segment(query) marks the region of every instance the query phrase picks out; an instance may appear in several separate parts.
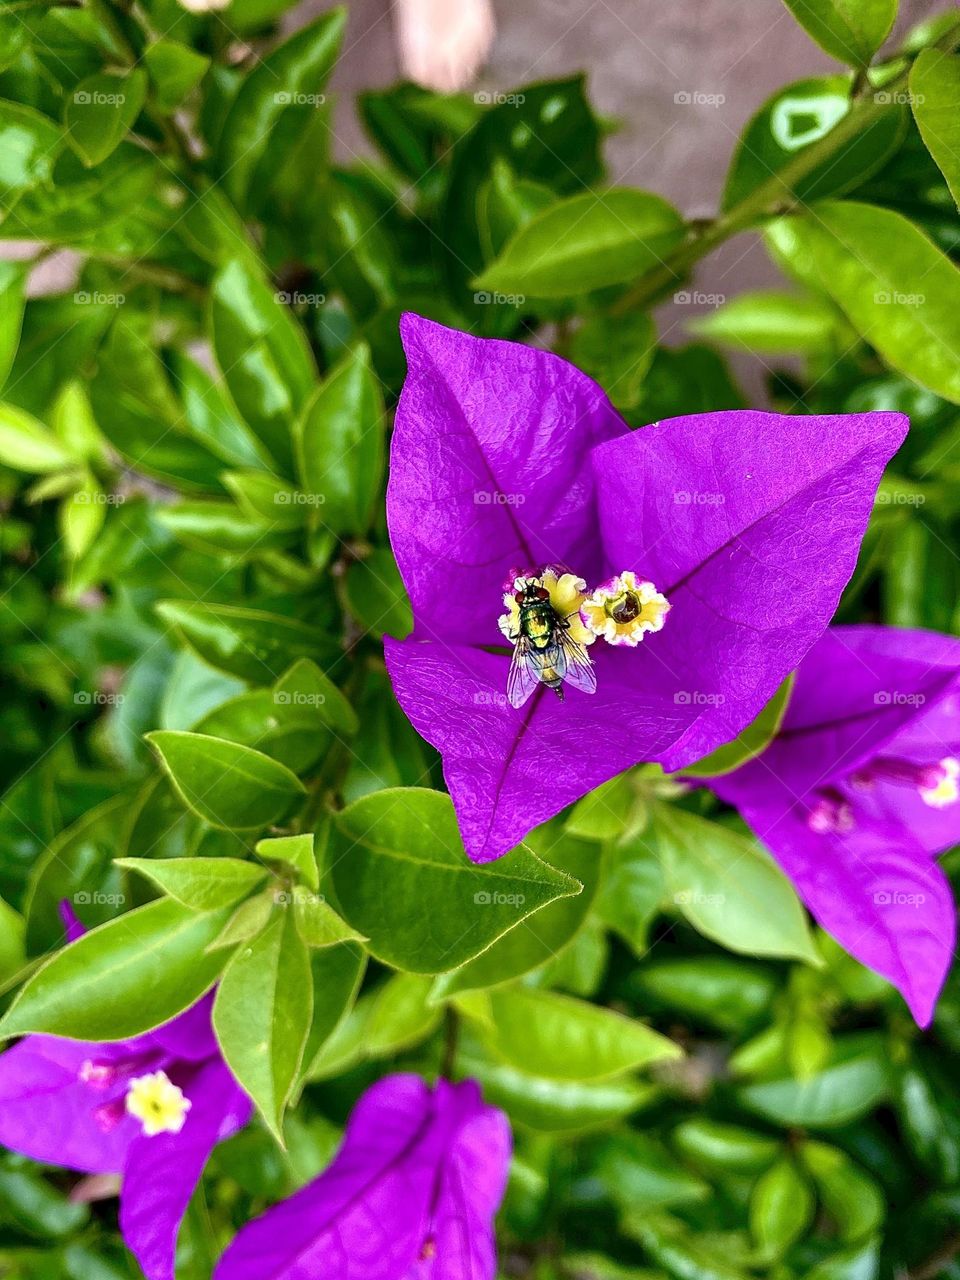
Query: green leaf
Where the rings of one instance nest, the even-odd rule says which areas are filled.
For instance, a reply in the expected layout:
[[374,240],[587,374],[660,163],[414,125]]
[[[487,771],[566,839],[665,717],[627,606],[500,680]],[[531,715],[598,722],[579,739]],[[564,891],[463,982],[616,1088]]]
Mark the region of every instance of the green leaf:
[[318,895],[295,889],[292,893],[294,915],[300,936],[308,947],[320,949],[351,941],[367,942],[366,938],[348,925],[326,900]]
[[47,117],[28,106],[0,100],[0,197],[8,204],[10,197],[51,180],[54,162],[64,144],[64,136],[60,127]]
[[233,905],[253,891],[267,877],[266,869],[253,863],[227,857],[214,858],[196,857],[173,859],[146,859],[133,857],[115,859],[116,865],[137,871],[151,881],[164,893],[192,910],[207,911]]
[[346,355],[315,391],[295,429],[298,468],[305,495],[315,502],[319,521],[338,534],[364,534],[372,520],[374,502],[378,496],[383,462],[383,407],[377,378],[372,371],[369,348],[362,343]]
[[313,1007],[313,981],[308,951],[297,931],[291,911],[279,911],[259,936],[239,948],[225,969],[219,984],[213,1010],[213,1027],[224,1058],[239,1083],[249,1093],[278,1142],[283,1145],[282,1126],[283,1113],[296,1081],[310,1030]]
[[843,310],[856,331],[873,346],[887,364],[947,400],[960,404],[960,270],[919,230],[899,213],[863,203],[819,203],[808,215],[777,220],[767,228],[767,237],[776,254],[809,285],[828,293]]
[[300,493],[290,485],[265,471],[252,469],[222,473],[221,479],[245,514],[249,517],[283,529],[300,529],[306,523],[308,507],[302,502]]
[[147,47],[142,56],[153,86],[153,99],[159,111],[164,114],[172,113],[201,80],[210,64],[210,58],[186,45],[169,39],[159,39]]
[[854,67],[865,67],[889,35],[897,14],[898,0],[783,0],[796,20],[825,52],[840,61]]
[[0,898],[0,984],[18,972],[26,960],[25,943],[25,922],[15,909]]
[[[779,173],[806,148],[826,137],[851,109],[850,86],[844,75],[798,81],[776,92],[748,122],[734,153],[722,198],[722,210],[727,211],[748,197],[755,189]],[[909,124],[909,112],[904,104],[892,104],[875,113],[853,137],[842,143],[808,174],[790,184],[783,183],[780,195],[785,202],[797,199],[807,202],[844,193],[862,184],[886,162],[900,145]]]
[[909,84],[912,109],[923,140],[947,181],[955,201],[960,206],[960,56],[932,49],[924,49],[911,67]]
[[269,186],[270,173],[279,169],[294,146],[306,111],[312,113],[335,63],[345,26],[346,10],[342,7],[331,10],[300,30],[258,62],[244,80],[223,125],[217,159],[225,186],[234,203],[243,208],[259,199],[263,185]]
[[655,326],[651,317],[644,311],[615,318],[601,316],[588,317],[574,334],[570,350],[571,360],[581,369],[599,382],[616,407],[627,409],[637,406],[641,397],[643,382],[653,360],[657,342]]
[[521,847],[492,864],[473,865],[465,855],[449,796],[421,788],[392,788],[361,798],[334,816],[335,845],[328,876],[337,902],[348,923],[370,939],[370,952],[393,967],[420,973],[438,973],[468,961],[545,904],[580,891],[576,882]]
[[781,1257],[809,1226],[814,1210],[814,1197],[808,1180],[802,1176],[794,1160],[788,1156],[784,1156],[769,1168],[758,1180],[754,1187],[749,1206],[751,1231],[763,1260],[771,1262]]
[[0,389],[4,385],[16,355],[20,338],[25,303],[24,288],[27,272],[24,264],[13,262],[1,262],[0,267]]
[[415,974],[399,973],[390,977],[372,997],[364,1023],[363,1038],[365,1052],[372,1057],[382,1057],[405,1050],[425,1039],[437,1026],[442,1016],[441,1009],[429,1001],[431,978]]
[[680,1280],[747,1280],[748,1269],[736,1266],[737,1258],[727,1261],[731,1250],[722,1246],[726,1241],[716,1240],[692,1230],[685,1224],[667,1214],[636,1213],[626,1215],[622,1224],[624,1232],[641,1243],[649,1256],[668,1274]]
[[65,105],[64,122],[69,143],[85,165],[91,169],[112,154],[123,140],[139,114],[146,96],[147,76],[142,69],[137,68],[124,74],[102,73],[86,78],[78,84]]
[[596,1005],[555,993],[518,987],[490,994],[491,1012],[497,1032],[488,1042],[495,1051],[509,1063],[533,1074],[560,1080],[587,1081],[613,1077],[656,1062],[682,1057],[680,1047],[640,1022]]
[[707,1183],[689,1173],[661,1142],[645,1134],[628,1131],[610,1137],[600,1149],[593,1172],[603,1183],[621,1212],[647,1212],[676,1205],[693,1204],[708,1198],[711,1190]]
[[817,356],[831,351],[837,342],[840,321],[836,311],[824,298],[772,290],[739,294],[717,310],[695,318],[688,326],[691,332],[735,349],[763,355],[796,355]]
[[294,871],[298,880],[315,890],[319,888],[319,875],[314,847],[314,834],[304,834],[263,839],[256,844],[255,853],[266,861],[280,861],[288,864]]
[[303,1058],[302,1076],[310,1079],[315,1060],[322,1056],[325,1047],[336,1034],[339,1027],[345,1022],[363,978],[367,957],[363,948],[353,943],[311,951],[310,955],[314,994],[313,1015]]
[[787,1126],[801,1125],[816,1128],[838,1127],[853,1121],[873,1108],[888,1094],[890,1086],[889,1066],[882,1043],[868,1036],[851,1036],[835,1042],[835,1057],[824,1070],[802,1081],[787,1077],[746,1085],[738,1090],[738,1100],[748,1109]]
[[534,921],[509,930],[478,956],[455,970],[438,978],[435,987],[435,998],[440,999],[459,993],[476,990],[510,981],[562,955],[583,927],[595,899],[601,871],[601,857],[596,846],[564,836],[560,841],[543,841],[552,868],[565,873],[584,886],[575,896],[563,896],[537,911]]
[[550,207],[522,227],[474,284],[480,290],[498,290],[535,297],[566,297],[631,280],[658,263],[684,236],[684,223],[677,211],[658,195],[629,188],[614,188],[606,192],[577,194]]
[[875,1180],[866,1173],[840,1149],[816,1141],[806,1141],[799,1146],[799,1158],[815,1183],[821,1203],[839,1228],[841,1239],[849,1243],[856,1242],[872,1235],[883,1223],[885,1212],[884,1198]]
[[680,771],[680,776],[699,777],[718,777],[733,771],[762,752],[779,732],[791,697],[795,676],[791,673],[756,718],[732,742],[725,744],[694,764]]
[[275,701],[278,706],[305,706],[315,709],[323,723],[330,725],[337,733],[349,736],[355,734],[359,727],[358,717],[345,696],[321,670],[315,663],[307,658],[297,660],[275,684]]
[[278,464],[283,474],[292,475],[293,453],[291,425],[302,410],[315,385],[316,371],[306,336],[282,300],[247,262],[233,257],[214,279],[211,298],[212,341],[217,361],[231,395],[242,417]]
[[683,957],[652,961],[636,969],[631,978],[631,986],[647,1008],[652,1001],[658,1007],[680,1012],[699,1021],[728,1032],[739,1033],[753,1025],[768,1009],[777,990],[777,982],[770,970],[724,956]]
[[74,466],[78,460],[68,452],[52,432],[30,414],[11,404],[1,404],[0,409],[0,463],[17,470],[43,474]]
[[659,805],[654,814],[655,847],[663,869],[667,895],[694,927],[711,939],[732,950],[748,954],[793,957],[818,966],[821,962],[810,934],[807,917],[791,885],[766,850],[751,837],[742,836],[716,823],[671,806]]
[[354,561],[348,566],[344,584],[347,607],[365,630],[376,636],[387,634],[399,639],[405,638],[413,629],[412,610],[392,552],[386,549],[376,549],[363,559]]
[[[74,1202],[65,1194],[57,1190],[38,1173],[31,1169],[5,1169],[0,1169],[0,1221],[14,1229],[44,1240],[57,1240],[72,1235],[90,1220],[90,1205]],[[52,1252],[48,1246],[46,1252],[52,1257]]]
[[694,1116],[680,1124],[673,1132],[672,1141],[679,1151],[691,1162],[711,1172],[735,1171],[756,1174],[768,1167],[781,1149],[779,1141],[755,1131],[704,1116]]
[[206,735],[178,731],[158,730],[147,735],[147,739],[158,753],[164,768],[185,805],[211,825],[224,829],[251,830],[269,826],[285,816],[296,799],[305,794],[305,788],[289,769],[262,753],[242,745]]
[[162,601],[156,605],[156,610],[166,623],[174,627],[197,654],[212,666],[254,684],[271,684],[280,679],[288,668],[300,658],[322,658],[333,651],[331,640],[316,629],[293,619],[267,612],[239,606],[214,605],[185,601]]
[[108,1041],[128,1039],[167,1021],[198,1000],[216,980],[223,963],[223,953],[205,954],[205,949],[224,925],[228,911],[195,912],[170,899],[160,899],[97,927],[47,960],[25,984],[0,1024],[0,1036],[8,1038],[34,1032],[87,1040]]

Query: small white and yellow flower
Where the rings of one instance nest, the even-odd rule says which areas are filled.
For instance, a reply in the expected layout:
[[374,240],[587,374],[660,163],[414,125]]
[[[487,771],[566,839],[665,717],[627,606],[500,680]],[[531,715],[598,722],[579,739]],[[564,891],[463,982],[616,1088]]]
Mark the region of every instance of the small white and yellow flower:
[[550,603],[556,614],[567,621],[569,639],[582,646],[587,646],[596,639],[596,635],[584,624],[580,610],[586,598],[586,582],[572,573],[559,574],[553,569],[548,567],[540,576],[519,576],[514,580],[511,590],[504,593],[503,600],[505,611],[498,619],[499,628],[505,637],[513,644],[520,634],[520,609],[516,597],[530,583],[539,584],[548,592]]
[[150,1137],[165,1133],[177,1134],[182,1130],[191,1104],[180,1088],[171,1082],[163,1070],[158,1071],[131,1079],[126,1096],[126,1111],[141,1122],[144,1135]]
[[657,590],[653,583],[639,579],[633,571],[624,571],[597,588],[580,606],[580,618],[588,631],[612,644],[636,647],[644,638],[647,633],[660,631],[671,606],[664,595]]
[[921,786],[919,789],[922,800],[929,806],[936,808],[944,808],[956,803],[960,795],[960,761],[953,757],[948,757],[939,761],[939,767],[942,772],[940,779],[935,785],[928,787]]

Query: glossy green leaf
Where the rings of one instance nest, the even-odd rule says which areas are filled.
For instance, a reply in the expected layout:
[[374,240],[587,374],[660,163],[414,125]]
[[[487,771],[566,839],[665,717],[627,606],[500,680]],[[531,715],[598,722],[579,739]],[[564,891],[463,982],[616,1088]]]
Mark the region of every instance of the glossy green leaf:
[[0,1023],[0,1036],[9,1037],[35,1032],[81,1039],[109,1041],[127,1039],[169,1020],[194,1002],[214,983],[223,965],[224,953],[204,953],[225,922],[228,911],[195,912],[170,899],[160,899],[97,927],[46,961],[27,982]]
[[[776,92],[749,121],[733,155],[722,198],[722,208],[728,211],[785,168],[796,155],[828,135],[850,110],[850,86],[844,75],[798,81]],[[894,103],[870,117],[859,132],[841,145],[806,175],[791,184],[783,183],[780,198],[808,201],[842,194],[859,186],[875,173],[900,145],[909,122],[909,111],[903,103]]]
[[728,1032],[740,1032],[754,1024],[769,1007],[778,987],[774,975],[762,967],[723,956],[682,956],[674,959],[653,959],[636,969],[631,978],[631,985],[647,1008],[652,1000],[656,1006],[677,1011]]
[[373,996],[365,1019],[363,1037],[365,1052],[376,1058],[404,1050],[426,1038],[439,1025],[443,1011],[429,1001],[431,982],[429,977],[407,973],[400,973],[392,976]]
[[491,1013],[497,1031],[489,1043],[502,1058],[523,1070],[552,1079],[588,1081],[613,1077],[659,1061],[679,1058],[683,1053],[676,1044],[638,1021],[590,1003],[554,993],[518,987],[490,994]]
[[239,948],[227,966],[219,984],[213,1010],[213,1027],[222,1052],[234,1076],[254,1101],[272,1133],[282,1145],[281,1127],[284,1109],[292,1091],[305,1050],[313,1013],[313,982],[308,950],[298,934],[291,911],[279,911],[259,936]]
[[551,206],[520,229],[497,258],[475,282],[477,290],[493,290],[536,297],[567,297],[631,280],[657,264],[684,236],[684,223],[677,211],[658,195],[628,188],[615,188],[606,192],[578,194]]
[[294,802],[305,793],[304,787],[289,769],[261,752],[223,739],[188,732],[160,730],[147,735],[181,799],[192,811],[215,827],[242,830],[262,829],[284,817]]
[[895,20],[898,6],[897,0],[783,0],[796,20],[822,49],[836,59],[851,66],[858,67],[867,65],[888,36]]
[[144,103],[148,79],[142,69],[135,69],[125,74],[101,73],[85,79],[78,84],[65,105],[64,120],[68,141],[85,165],[91,168],[105,160],[118,146],[134,123]]
[[247,263],[235,257],[220,271],[213,284],[211,311],[213,347],[224,379],[239,412],[285,474],[290,475],[293,461],[292,422],[304,407],[316,381],[316,371],[306,338],[281,298]]
[[926,49],[916,59],[910,73],[910,91],[913,113],[924,142],[945,177],[956,202],[960,205],[960,56],[948,54],[940,50]]
[[302,1074],[304,1078],[311,1078],[313,1065],[322,1056],[326,1044],[334,1038],[340,1025],[346,1020],[363,978],[367,959],[365,950],[354,942],[311,951],[310,956],[314,996],[312,1020],[303,1057]]
[[168,625],[175,627],[200,657],[213,666],[254,684],[270,684],[280,679],[289,667],[300,658],[322,659],[332,651],[330,638],[303,623],[287,617],[240,606],[214,605],[185,601],[161,601],[156,607],[158,613]]
[[663,1144],[651,1136],[628,1130],[613,1136],[600,1147],[594,1168],[595,1175],[601,1180],[622,1212],[643,1212],[685,1204],[694,1204],[707,1198],[711,1190],[707,1183],[690,1173]]
[[700,932],[734,951],[757,955],[786,956],[820,964],[804,911],[792,887],[769,854],[754,840],[680,809],[661,805],[654,813],[655,846],[663,870],[667,897]]
[[271,169],[278,169],[295,143],[305,111],[314,111],[337,56],[345,24],[345,8],[335,8],[301,29],[263,58],[246,77],[230,109],[223,126],[217,160],[228,194],[241,209],[260,197],[260,185],[268,183]]
[[699,1167],[715,1172],[732,1171],[756,1174],[769,1167],[781,1148],[776,1140],[758,1132],[736,1125],[702,1116],[694,1116],[678,1125],[672,1135],[673,1145],[688,1159]]
[[545,840],[540,846],[543,858],[549,858],[551,867],[565,873],[584,887],[573,896],[563,896],[537,911],[535,919],[508,931],[483,952],[452,972],[441,975],[436,982],[435,997],[442,998],[508,982],[562,955],[581,930],[594,903],[601,874],[601,854],[596,846],[565,836],[560,842]]
[[383,409],[378,382],[372,370],[369,349],[361,344],[343,358],[313,394],[295,430],[298,470],[305,495],[316,503],[317,520],[338,534],[363,534],[371,521],[374,501],[378,494],[383,460]]
[[292,893],[294,915],[299,933],[306,945],[312,948],[324,948],[352,941],[366,942],[366,938],[348,925],[329,903],[319,895],[295,889]]
[[855,1242],[870,1236],[882,1225],[885,1214],[884,1198],[876,1181],[862,1169],[842,1150],[819,1142],[807,1141],[799,1147],[799,1159],[813,1180],[821,1203],[837,1225],[844,1242]]
[[288,864],[294,871],[298,880],[314,890],[319,889],[319,875],[314,847],[314,834],[300,834],[289,836],[268,838],[258,841],[255,847],[256,854],[265,861],[278,861]]
[[267,877],[266,869],[260,865],[231,858],[210,858],[198,857],[175,859],[147,859],[135,858],[118,858],[115,865],[137,871],[151,881],[164,893],[192,910],[205,911],[231,906],[250,893]]
[[842,309],[853,326],[890,366],[949,401],[960,402],[960,270],[919,230],[898,213],[863,203],[821,203],[807,216],[777,220],[766,231],[777,255],[808,284],[829,294]]
[[5,382],[16,355],[21,333],[21,328],[25,303],[24,288],[27,273],[23,264],[3,261],[0,265],[0,389]]
[[341,912],[353,927],[370,939],[370,951],[379,959],[398,968],[419,973],[437,973],[468,961],[544,905],[580,891],[578,883],[521,847],[494,863],[474,866],[465,855],[448,795],[419,788],[391,788],[362,798],[334,816],[335,841],[328,878]]

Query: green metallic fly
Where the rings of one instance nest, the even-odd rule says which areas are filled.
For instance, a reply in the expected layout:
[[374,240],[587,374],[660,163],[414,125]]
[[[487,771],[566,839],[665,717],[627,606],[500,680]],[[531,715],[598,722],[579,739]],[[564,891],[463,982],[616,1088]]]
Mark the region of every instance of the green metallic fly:
[[587,693],[596,692],[596,676],[594,667],[584,648],[570,634],[570,621],[555,610],[542,577],[516,578],[513,596],[517,609],[514,629],[504,631],[514,647],[507,682],[507,698],[514,707],[520,708],[541,684],[554,691],[562,701],[564,682]]

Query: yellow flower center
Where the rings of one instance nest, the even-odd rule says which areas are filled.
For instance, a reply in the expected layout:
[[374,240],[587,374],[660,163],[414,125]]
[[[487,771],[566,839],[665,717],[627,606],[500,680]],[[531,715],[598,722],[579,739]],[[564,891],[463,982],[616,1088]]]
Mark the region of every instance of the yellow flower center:
[[952,757],[948,757],[939,761],[939,765],[944,774],[934,787],[920,787],[920,794],[923,801],[929,806],[936,808],[944,808],[955,803],[960,797],[960,761]]
[[633,571],[624,571],[597,588],[581,605],[580,616],[587,629],[612,644],[635,647],[643,640],[646,633],[662,630],[670,604],[651,582],[639,579]]
[[503,600],[505,611],[498,620],[499,629],[512,644],[517,640],[520,630],[520,606],[515,596],[533,581],[548,591],[551,606],[557,615],[568,622],[568,635],[571,640],[582,646],[590,645],[596,638],[595,634],[584,625],[580,611],[586,596],[586,582],[572,573],[558,574],[556,570],[549,568],[537,577],[519,577],[515,579],[511,590],[504,593]]
[[162,1069],[131,1080],[126,1097],[126,1111],[141,1121],[143,1132],[146,1136],[155,1136],[162,1133],[179,1133],[183,1127],[191,1104],[180,1088],[173,1084]]

